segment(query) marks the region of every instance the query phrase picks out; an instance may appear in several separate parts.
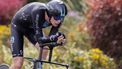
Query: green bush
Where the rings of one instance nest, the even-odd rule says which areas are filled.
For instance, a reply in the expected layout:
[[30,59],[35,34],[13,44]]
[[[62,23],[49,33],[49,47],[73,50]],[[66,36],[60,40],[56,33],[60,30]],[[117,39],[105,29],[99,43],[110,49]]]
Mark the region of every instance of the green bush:
[[108,57],[104,54],[103,53],[101,50],[97,49],[91,49],[87,51],[74,49],[75,51],[72,52],[72,58],[70,59],[72,59],[71,63],[70,63],[73,68],[74,69],[116,69],[116,64],[115,64],[113,59]]

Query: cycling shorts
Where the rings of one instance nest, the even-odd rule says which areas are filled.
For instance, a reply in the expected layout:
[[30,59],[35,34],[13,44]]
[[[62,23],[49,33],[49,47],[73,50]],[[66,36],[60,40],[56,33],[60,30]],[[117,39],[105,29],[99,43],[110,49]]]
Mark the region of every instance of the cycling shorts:
[[26,28],[20,27],[14,24],[16,23],[13,23],[17,21],[13,21],[11,25],[11,40],[10,38],[11,45],[11,49],[13,57],[19,56],[23,57],[23,49],[24,39],[24,35],[34,46],[37,42],[35,38],[35,36],[34,29],[30,28]]

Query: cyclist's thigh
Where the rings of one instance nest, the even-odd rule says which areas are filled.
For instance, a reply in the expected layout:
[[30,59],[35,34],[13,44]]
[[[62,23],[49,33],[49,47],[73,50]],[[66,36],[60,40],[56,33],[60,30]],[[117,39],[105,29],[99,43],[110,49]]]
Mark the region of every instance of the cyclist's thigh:
[[11,41],[10,39],[11,43],[11,49],[13,57],[19,56],[23,56],[23,34],[16,26],[12,25],[11,28]]

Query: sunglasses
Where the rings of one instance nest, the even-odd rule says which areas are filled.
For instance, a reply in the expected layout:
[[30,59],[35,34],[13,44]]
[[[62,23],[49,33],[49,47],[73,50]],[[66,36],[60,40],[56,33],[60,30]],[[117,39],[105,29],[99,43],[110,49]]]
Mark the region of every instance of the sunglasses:
[[57,20],[62,20],[63,18],[63,16],[54,16],[54,19]]

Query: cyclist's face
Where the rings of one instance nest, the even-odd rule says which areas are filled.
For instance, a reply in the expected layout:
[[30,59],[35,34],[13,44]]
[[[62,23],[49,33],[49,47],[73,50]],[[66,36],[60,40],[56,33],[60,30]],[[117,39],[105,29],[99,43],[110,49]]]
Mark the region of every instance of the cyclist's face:
[[52,17],[50,21],[51,21],[51,24],[55,27],[57,27],[61,22],[61,17]]

